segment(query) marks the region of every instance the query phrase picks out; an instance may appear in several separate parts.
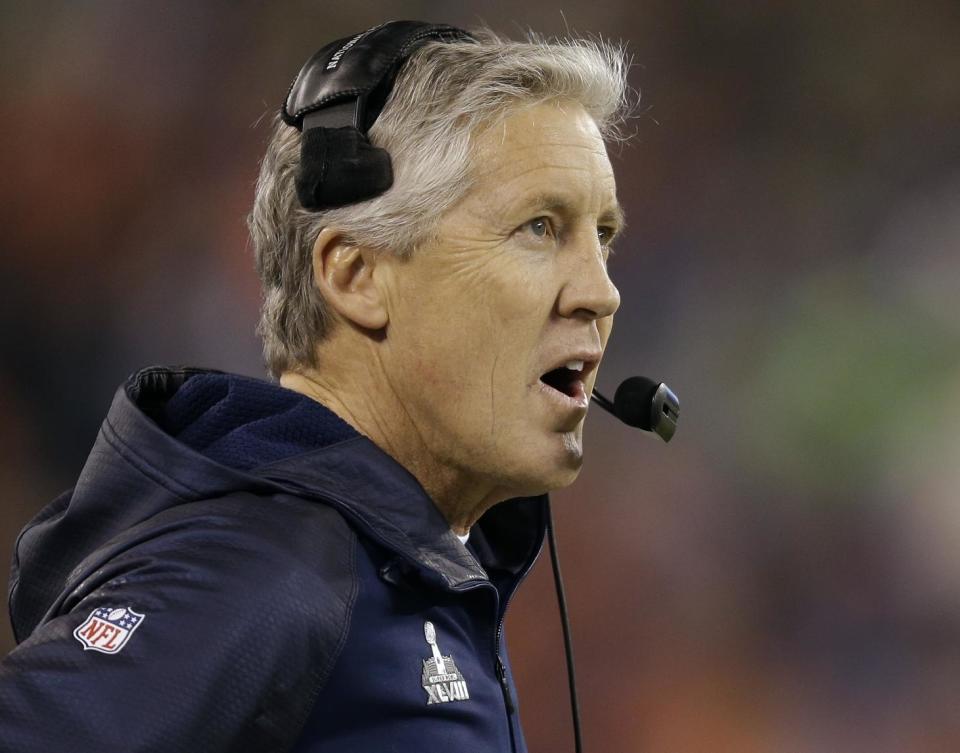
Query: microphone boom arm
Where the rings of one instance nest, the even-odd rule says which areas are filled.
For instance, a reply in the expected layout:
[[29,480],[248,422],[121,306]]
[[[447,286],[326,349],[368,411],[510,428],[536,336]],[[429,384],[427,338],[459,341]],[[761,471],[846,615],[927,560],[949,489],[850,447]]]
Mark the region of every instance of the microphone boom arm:
[[596,389],[594,389],[591,396],[592,400],[605,410],[616,416],[616,414],[613,403]]

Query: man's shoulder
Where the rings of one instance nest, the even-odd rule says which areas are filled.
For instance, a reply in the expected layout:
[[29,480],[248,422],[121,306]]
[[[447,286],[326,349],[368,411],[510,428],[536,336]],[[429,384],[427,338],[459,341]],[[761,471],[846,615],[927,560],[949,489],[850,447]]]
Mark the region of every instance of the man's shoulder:
[[[119,747],[145,719],[166,750],[288,750],[338,659],[349,628],[358,590],[356,572],[357,538],[340,515],[328,506],[278,494],[237,493],[175,505],[116,536],[87,557],[71,576],[65,592],[36,629],[0,666],[0,725],[24,751],[62,749],[65,729],[73,730],[75,749]],[[11,714],[13,708],[55,708],[63,698],[74,698],[57,729],[39,729]],[[89,688],[96,688],[96,709],[117,709],[118,722],[103,726],[85,724],[95,708]]]
[[150,555],[187,572],[205,572],[220,579],[224,588],[240,588],[248,599],[264,589],[275,596],[277,580],[309,586],[312,592],[349,589],[354,578],[357,535],[333,506],[283,493],[262,495],[247,491],[235,491],[216,498],[199,500],[169,508],[121,534],[106,548],[115,552],[114,561]]
[[76,612],[79,604],[99,606],[128,601],[152,619],[158,633],[230,636],[233,643],[255,648],[266,674],[278,667],[312,666],[313,682],[321,684],[337,659],[342,642],[349,631],[359,587],[356,561],[360,548],[356,534],[332,506],[282,493],[262,494],[238,490],[216,498],[197,500],[172,507],[133,527],[101,549],[87,564],[87,571],[63,605],[65,612]]
[[[281,493],[266,494],[238,491],[214,498],[191,501],[167,509],[124,531],[90,554],[73,572],[46,619],[72,612],[107,593],[132,599],[148,608],[181,615],[180,620],[215,631],[270,621],[270,643],[306,646],[336,646],[349,628],[358,588],[356,559],[359,548],[356,534],[333,506]],[[302,642],[310,634],[314,642]]]

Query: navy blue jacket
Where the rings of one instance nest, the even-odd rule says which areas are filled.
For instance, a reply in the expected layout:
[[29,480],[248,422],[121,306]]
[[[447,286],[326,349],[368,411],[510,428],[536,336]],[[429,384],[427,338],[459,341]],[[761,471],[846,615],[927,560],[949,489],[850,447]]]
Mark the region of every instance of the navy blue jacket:
[[9,607],[18,646],[0,665],[0,752],[35,753],[70,750],[126,753],[413,752],[525,751],[502,630],[506,604],[542,548],[547,496],[509,500],[487,511],[463,546],[413,475],[317,402],[264,381],[192,369],[150,369],[135,374],[118,392],[76,486],[43,510],[21,533],[16,546]]

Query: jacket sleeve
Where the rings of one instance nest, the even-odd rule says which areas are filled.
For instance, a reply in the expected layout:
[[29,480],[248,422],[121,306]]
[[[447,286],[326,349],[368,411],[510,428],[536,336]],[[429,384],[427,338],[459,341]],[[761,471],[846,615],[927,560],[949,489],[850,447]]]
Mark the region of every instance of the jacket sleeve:
[[342,647],[356,594],[355,537],[337,513],[321,505],[280,498],[236,497],[185,505],[156,516],[87,558],[43,621],[0,665],[0,752],[25,753],[60,751],[122,751],[126,753],[264,753],[291,748]]

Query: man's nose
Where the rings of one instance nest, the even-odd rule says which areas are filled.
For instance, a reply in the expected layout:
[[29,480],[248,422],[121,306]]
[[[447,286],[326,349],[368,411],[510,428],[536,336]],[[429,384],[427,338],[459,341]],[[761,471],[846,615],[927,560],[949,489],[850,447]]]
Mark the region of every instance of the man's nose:
[[570,263],[566,271],[566,281],[558,299],[558,313],[565,317],[580,317],[592,319],[598,319],[613,315],[620,306],[620,293],[609,277],[605,255],[595,233],[592,242],[586,241],[580,243],[570,258]]

